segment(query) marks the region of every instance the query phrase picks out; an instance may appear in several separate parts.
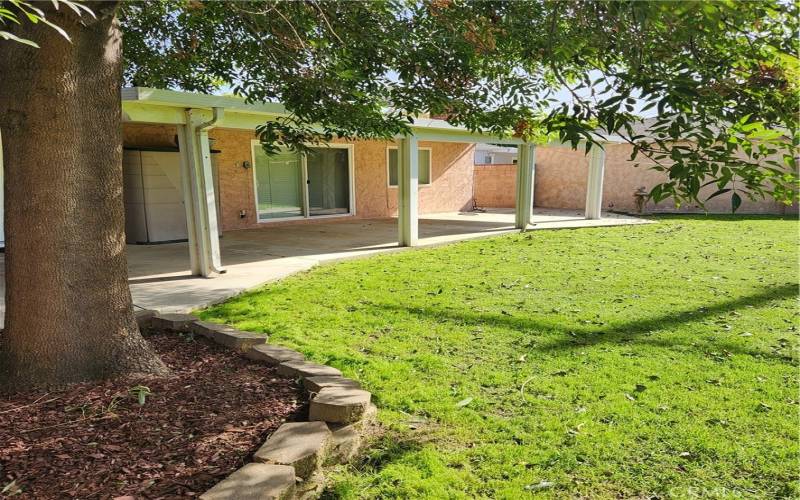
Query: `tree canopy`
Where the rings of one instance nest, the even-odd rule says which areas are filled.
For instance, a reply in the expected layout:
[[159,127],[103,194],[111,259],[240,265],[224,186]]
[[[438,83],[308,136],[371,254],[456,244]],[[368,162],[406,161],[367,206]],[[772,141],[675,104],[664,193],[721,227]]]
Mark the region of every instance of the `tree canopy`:
[[[305,142],[341,137],[386,138],[409,132],[409,125],[422,114],[444,115],[450,123],[500,135],[514,134],[536,142],[554,138],[584,148],[614,133],[633,144],[633,157],[646,157],[668,176],[650,194],[657,202],[670,196],[677,202],[703,202],[699,195],[704,184],[717,184],[716,196],[734,189],[734,210],[743,196],[772,198],[787,204],[797,201],[798,98],[800,94],[800,64],[797,57],[798,7],[795,2],[675,2],[573,1],[478,2],[447,0],[352,2],[318,1],[203,2],[191,0],[160,0],[123,3],[119,12],[124,34],[125,84],[207,92],[225,90],[254,101],[280,101],[292,113],[289,117],[265,124],[257,130],[268,152],[282,146],[301,148]],[[643,127],[638,112],[657,111],[657,118]],[[556,93],[568,89],[571,102],[558,102]]]

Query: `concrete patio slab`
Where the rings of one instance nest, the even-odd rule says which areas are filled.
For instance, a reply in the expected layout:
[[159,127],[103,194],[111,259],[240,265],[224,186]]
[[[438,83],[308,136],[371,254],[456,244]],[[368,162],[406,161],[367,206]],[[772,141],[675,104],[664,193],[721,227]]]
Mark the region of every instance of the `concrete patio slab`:
[[[280,279],[323,263],[387,252],[408,250],[397,246],[397,220],[341,218],[322,221],[311,224],[281,225],[265,225],[261,228],[226,232],[220,242],[225,274],[211,278],[190,276],[187,243],[127,246],[131,292],[137,308],[158,310],[163,313],[184,313],[216,303],[263,284]],[[468,212],[422,215],[419,221],[419,247],[426,247],[514,232],[514,209],[493,209],[485,212]],[[607,213],[601,220],[585,220],[582,211],[535,208],[530,230],[585,228],[650,223],[646,219]],[[4,317],[4,269],[0,265],[0,297],[3,297],[0,309]],[[0,263],[5,258],[0,253]]]

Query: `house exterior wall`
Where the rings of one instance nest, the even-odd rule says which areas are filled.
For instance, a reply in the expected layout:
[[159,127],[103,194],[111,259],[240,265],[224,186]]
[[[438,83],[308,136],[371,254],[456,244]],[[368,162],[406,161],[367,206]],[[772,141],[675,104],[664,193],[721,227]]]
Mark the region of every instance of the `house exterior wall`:
[[480,207],[503,208],[515,208],[516,196],[516,180],[517,164],[493,164],[491,165],[475,165],[474,171],[475,197],[475,206]]
[[[475,205],[481,207],[515,207],[516,164],[474,165],[474,145],[458,143],[420,142],[419,146],[431,148],[431,184],[419,188],[420,214],[469,210]],[[224,231],[264,226],[257,222],[252,168],[242,168],[244,160],[253,165],[251,142],[256,136],[250,130],[212,129],[209,134],[213,142],[212,148],[222,152],[213,155],[219,174],[220,202],[219,219]],[[585,205],[588,158],[582,152],[566,147],[537,147],[534,199],[534,206],[551,208],[584,209]],[[397,215],[397,188],[388,186],[387,148],[395,145],[390,141],[355,141],[354,146],[354,182],[356,217],[363,218],[393,217]],[[637,212],[635,192],[642,187],[648,190],[665,179],[665,174],[649,169],[643,160],[638,168],[629,160],[631,149],[630,145],[607,145],[603,195],[603,209],[627,212]],[[129,147],[176,147],[176,126],[127,123],[123,128],[124,146]],[[769,200],[753,202],[744,198],[739,213],[797,213],[797,207],[787,207]],[[698,206],[684,206],[677,210],[669,199],[657,204],[647,203],[644,212],[703,212]],[[730,195],[723,195],[709,201],[706,208],[711,212],[730,213]],[[312,218],[299,221],[270,222],[266,224],[307,223],[326,219]],[[708,186],[704,192],[705,197],[714,192],[714,186]]]
[[[536,148],[536,164],[534,198],[534,205],[548,208],[585,209],[588,157],[581,151],[575,151],[568,147],[544,146]],[[637,212],[635,192],[643,187],[648,192],[653,186],[666,180],[666,174],[648,168],[649,163],[642,158],[638,159],[639,167],[634,166],[638,161],[629,161],[632,146],[626,144],[606,145],[606,154],[603,193],[603,209],[627,212]],[[481,207],[512,207],[515,193],[516,165],[475,165],[475,192],[476,204]],[[770,200],[751,201],[743,197],[743,202],[737,213],[762,213],[779,214],[797,211],[797,207],[788,207]],[[669,199],[656,204],[648,202],[644,209],[645,213],[677,212],[682,213],[703,212],[702,208],[695,205],[683,206],[676,210],[673,202]],[[730,193],[715,198],[706,203],[706,209],[713,213],[731,213]],[[702,190],[701,200],[716,191],[716,186],[708,186]]]
[[[636,212],[635,191],[643,187],[649,192],[652,187],[667,180],[667,174],[648,168],[654,164],[639,156],[636,161],[629,161],[633,146],[625,144],[607,146],[606,157],[606,178],[609,182],[603,184],[604,207],[615,210]],[[752,201],[742,196],[743,201],[737,213],[770,214],[797,213],[797,207],[789,207],[768,199]],[[685,205],[676,209],[672,200],[668,199],[656,204],[648,202],[644,211],[650,213],[673,212],[688,213],[705,211],[697,204]],[[731,192],[712,199],[705,203],[705,210],[712,213],[731,213]],[[714,184],[701,189],[699,197],[702,201],[718,190]],[[639,162],[639,167],[633,166]]]
[[[213,148],[221,152],[212,156],[218,169],[220,202],[219,219],[224,231],[256,227],[272,224],[304,223],[322,220],[330,222],[331,218],[317,219],[313,218],[297,221],[258,223],[255,202],[251,140],[256,139],[253,131],[215,128],[208,132]],[[473,157],[474,145],[459,143],[423,142],[418,146],[431,148],[431,184],[419,187],[419,214],[468,210],[472,208],[473,192]],[[354,170],[355,216],[361,218],[378,218],[397,216],[397,188],[388,186],[387,148],[394,147],[394,143],[383,141],[355,141],[354,146]],[[172,126],[126,123],[123,127],[124,146],[129,147],[152,147],[175,146],[176,127]],[[246,160],[252,167],[246,169],[242,166]]]

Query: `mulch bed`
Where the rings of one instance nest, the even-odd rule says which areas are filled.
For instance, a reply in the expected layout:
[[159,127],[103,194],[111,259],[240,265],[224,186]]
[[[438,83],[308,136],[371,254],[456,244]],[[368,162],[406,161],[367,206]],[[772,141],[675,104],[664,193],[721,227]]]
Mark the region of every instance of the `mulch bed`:
[[[125,497],[138,499],[175,498],[198,496],[245,463],[252,454],[282,422],[296,418],[304,408],[304,394],[295,381],[277,375],[275,369],[245,359],[204,339],[171,334],[151,334],[146,337],[173,372],[169,377],[131,377],[102,382],[76,384],[54,391],[21,393],[0,398],[0,492],[0,498],[79,498],[84,499]],[[146,386],[150,391],[143,406],[139,404],[135,386]]]

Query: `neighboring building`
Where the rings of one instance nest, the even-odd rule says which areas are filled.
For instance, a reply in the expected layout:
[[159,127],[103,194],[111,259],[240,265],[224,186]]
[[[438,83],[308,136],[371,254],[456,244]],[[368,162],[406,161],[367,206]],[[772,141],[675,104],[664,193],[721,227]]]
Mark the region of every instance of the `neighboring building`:
[[475,148],[474,161],[475,165],[506,164],[517,164],[517,148],[513,147],[493,145],[494,144],[478,144]]

